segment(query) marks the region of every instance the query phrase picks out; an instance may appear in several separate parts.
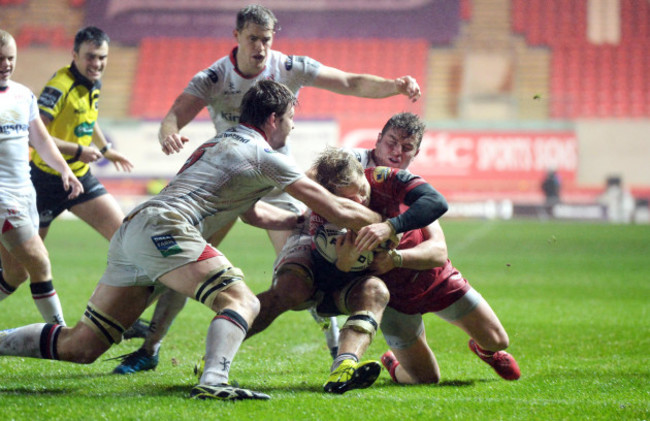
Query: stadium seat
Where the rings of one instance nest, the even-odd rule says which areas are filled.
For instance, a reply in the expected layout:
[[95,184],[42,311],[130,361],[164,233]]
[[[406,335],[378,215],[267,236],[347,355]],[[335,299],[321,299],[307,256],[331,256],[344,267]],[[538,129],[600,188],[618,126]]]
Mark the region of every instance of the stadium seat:
[[30,25],[27,25],[22,27],[16,38],[16,42],[19,47],[40,46],[47,46],[61,48],[65,48],[69,47],[72,41],[72,37],[69,37],[65,32],[65,28],[61,26],[51,27],[46,27]]

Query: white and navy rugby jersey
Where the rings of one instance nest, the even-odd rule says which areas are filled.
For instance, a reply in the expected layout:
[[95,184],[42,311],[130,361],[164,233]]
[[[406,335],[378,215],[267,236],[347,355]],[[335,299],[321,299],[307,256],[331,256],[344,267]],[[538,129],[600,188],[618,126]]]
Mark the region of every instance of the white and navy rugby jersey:
[[269,79],[285,84],[296,96],[301,87],[312,85],[322,65],[317,61],[305,56],[288,56],[278,51],[270,50],[265,68],[258,75],[251,77],[244,77],[236,68],[236,47],[230,55],[222,58],[214,63],[208,68],[197,73],[189,83],[184,92],[199,97],[207,103],[211,118],[218,133],[239,124],[240,106],[244,94],[259,80]]
[[283,189],[304,176],[292,157],[275,152],[266,141],[262,133],[255,129],[244,125],[238,125],[219,134],[214,138],[205,142],[196,149],[166,188],[156,196],[136,208],[132,212],[148,206],[158,206],[172,209],[183,218],[200,230],[204,238],[208,238],[215,232],[250,208],[255,202],[267,194],[275,187]]
[[29,160],[29,122],[39,117],[36,99],[31,90],[19,83],[9,80],[7,88],[0,92],[0,189],[7,191],[19,192],[25,189],[33,188],[30,177]]

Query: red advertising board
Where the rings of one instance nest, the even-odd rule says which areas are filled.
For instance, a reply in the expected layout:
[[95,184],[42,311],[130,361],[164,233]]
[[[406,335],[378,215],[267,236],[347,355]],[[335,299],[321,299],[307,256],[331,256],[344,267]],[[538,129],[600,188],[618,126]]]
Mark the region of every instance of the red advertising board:
[[[578,163],[578,145],[575,134],[571,131],[526,131],[488,130],[476,131],[454,130],[433,130],[426,130],[419,153],[409,169],[414,173],[422,176],[440,189],[463,190],[517,191],[521,192],[538,191],[541,180],[550,169],[556,170],[563,182],[567,184],[574,184]],[[375,144],[381,125],[376,128],[357,122],[348,122],[341,125],[341,145],[347,147],[360,147],[371,148]]]

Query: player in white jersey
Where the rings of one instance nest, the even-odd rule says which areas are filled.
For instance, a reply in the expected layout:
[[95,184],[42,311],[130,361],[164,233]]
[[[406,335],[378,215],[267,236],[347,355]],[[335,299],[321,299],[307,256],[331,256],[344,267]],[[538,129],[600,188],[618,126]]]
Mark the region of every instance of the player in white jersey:
[[[228,385],[229,371],[232,360],[259,310],[259,301],[243,281],[244,273],[206,241],[215,231],[252,206],[272,188],[281,188],[336,224],[359,232],[358,247],[362,250],[371,249],[385,240],[379,215],[352,201],[334,196],[302,173],[289,157],[277,153],[273,150],[284,145],[293,125],[295,96],[282,84],[268,80],[257,82],[243,98],[241,124],[206,142],[197,149],[166,188],[159,195],[132,210],[110,242],[107,267],[89,302],[81,321],[73,328],[50,324],[35,324],[0,332],[0,354],[84,363],[92,363],[113,344],[119,342],[125,329],[136,321],[156,293],[151,289],[163,286],[195,299],[215,311],[216,316],[209,325],[206,341],[205,368],[198,385],[193,387],[189,397],[201,399],[269,399],[268,395]],[[297,218],[294,214],[287,224],[295,224]]]
[[63,187],[73,199],[84,190],[64,160],[39,117],[36,98],[28,88],[10,79],[15,69],[17,54],[15,39],[7,32],[0,29],[0,257],[3,267],[0,271],[0,301],[6,298],[29,278],[32,296],[40,313],[47,322],[64,324],[62,308],[52,282],[51,267],[47,251],[38,233],[38,215],[36,209],[36,195],[30,178],[29,161],[29,143],[45,158],[48,164],[60,171]]
[[[258,80],[270,79],[286,84],[296,95],[302,86],[312,86],[345,95],[372,98],[382,98],[403,94],[413,101],[419,99],[421,92],[416,80],[410,76],[389,79],[367,74],[353,74],[324,65],[306,56],[290,56],[271,49],[278,22],[272,11],[260,5],[248,5],[237,13],[236,27],[233,32],[237,45],[228,56],[222,58],[206,69],[197,73],[176,100],[162,122],[159,133],[159,141],[165,154],[178,153],[189,139],[179,133],[181,129],[191,122],[202,109],[207,107],[216,130],[220,132],[238,123],[240,102],[244,92]],[[150,331],[141,348],[124,359],[114,372],[122,374],[155,368],[162,339],[185,302],[183,298],[170,292],[162,296],[153,315]],[[304,204],[276,190],[263,199],[281,208],[301,213],[305,211]],[[291,230],[267,230],[276,253],[280,252],[290,234]],[[335,347],[338,336],[336,318],[331,318],[326,336],[331,347]],[[231,224],[214,234],[210,241],[216,247],[234,224],[234,219]],[[288,154],[288,147],[282,147],[280,151]],[[316,319],[322,323],[326,319]]]

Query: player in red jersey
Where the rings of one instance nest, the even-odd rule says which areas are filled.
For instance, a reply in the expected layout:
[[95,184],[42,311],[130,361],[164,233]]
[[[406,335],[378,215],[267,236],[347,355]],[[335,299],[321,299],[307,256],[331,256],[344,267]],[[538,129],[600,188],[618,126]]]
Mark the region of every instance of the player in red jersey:
[[[282,312],[300,305],[312,305],[315,301],[319,315],[327,316],[341,314],[350,315],[341,329],[339,350],[331,367],[331,373],[324,387],[325,392],[342,393],[352,389],[368,387],[377,379],[380,367],[379,362],[369,361],[359,363],[359,359],[370,344],[375,334],[388,298],[384,284],[377,277],[370,275],[360,276],[356,273],[346,274],[361,252],[375,249],[381,242],[359,241],[351,230],[345,237],[344,248],[339,251],[339,258],[334,265],[312,253],[313,284],[303,280],[294,280],[291,293],[282,299],[282,311],[276,314],[274,308],[264,327],[251,328],[250,334],[260,331]],[[330,191],[342,189],[344,197],[365,205],[388,217],[384,224],[373,224],[373,238],[388,239],[391,234],[397,234],[427,226],[447,211],[446,200],[422,178],[395,168],[381,167],[364,170],[353,154],[343,150],[329,149],[320,156],[315,166],[315,176],[318,182]],[[315,228],[320,217],[314,213],[311,226]],[[410,207],[404,213],[400,213],[400,203]]]
[[[440,371],[435,356],[426,341],[422,314],[433,313],[464,330],[470,337],[469,348],[506,380],[517,380],[520,376],[520,370],[515,359],[504,350],[509,344],[509,338],[500,321],[485,299],[474,289],[448,259],[445,238],[440,225],[437,221],[423,229],[408,230],[403,236],[397,250],[378,251],[368,271],[383,280],[390,293],[390,300],[381,320],[381,328],[385,338],[391,349],[382,356],[382,362],[395,382],[408,384],[427,383],[437,383],[440,378]],[[392,169],[388,172],[381,168],[365,170],[371,189],[369,201],[365,186],[350,182],[331,173],[316,179],[333,193],[367,205],[383,216],[389,218],[399,212],[399,207],[409,189],[409,184],[387,183],[390,178],[409,173]],[[327,269],[328,264],[314,253],[314,274],[320,289],[332,279],[344,279],[346,275]],[[347,236],[337,244],[339,260],[353,262],[358,256],[352,247],[352,237]],[[401,217],[410,217],[412,206]],[[346,268],[338,260],[337,269]],[[357,277],[359,273],[351,273],[347,276]]]

